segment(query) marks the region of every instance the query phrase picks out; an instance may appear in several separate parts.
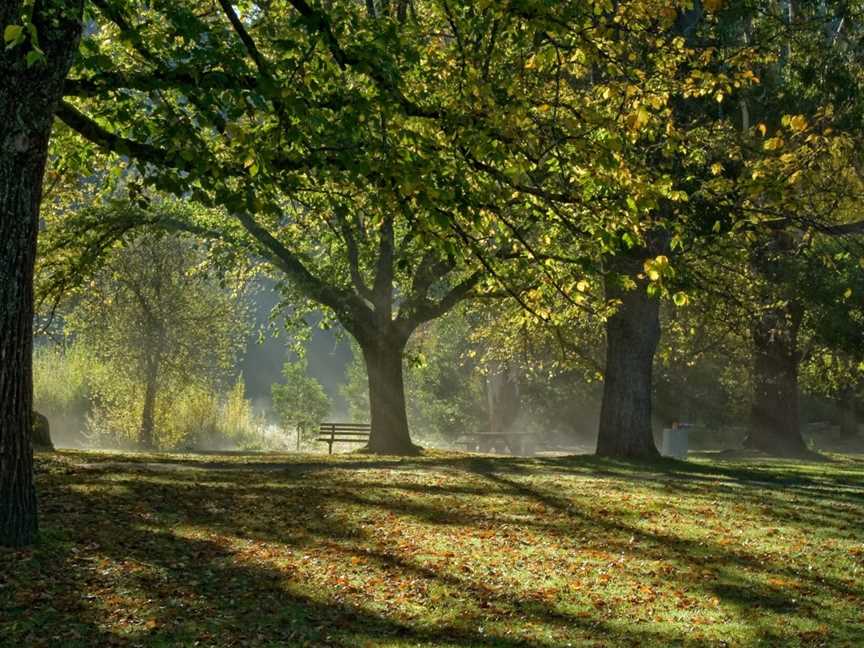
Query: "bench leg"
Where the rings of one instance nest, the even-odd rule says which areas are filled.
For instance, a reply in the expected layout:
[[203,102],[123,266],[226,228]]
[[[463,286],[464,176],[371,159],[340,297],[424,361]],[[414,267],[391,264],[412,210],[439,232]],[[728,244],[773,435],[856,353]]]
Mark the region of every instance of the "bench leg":
[[333,441],[331,440],[332,441],[328,441],[328,454],[332,455],[333,453]]

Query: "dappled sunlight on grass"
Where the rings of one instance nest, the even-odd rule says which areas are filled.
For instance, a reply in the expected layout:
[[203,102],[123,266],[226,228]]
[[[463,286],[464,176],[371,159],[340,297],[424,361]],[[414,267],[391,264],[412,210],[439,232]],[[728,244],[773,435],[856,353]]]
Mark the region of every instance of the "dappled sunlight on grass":
[[0,635],[22,645],[274,646],[291,645],[449,646],[684,645],[860,645],[864,625],[864,462],[850,457],[819,464],[709,462],[632,464],[585,457],[526,460],[439,453],[408,459],[364,457],[119,455],[72,452],[38,457],[44,540],[33,550],[0,553]]

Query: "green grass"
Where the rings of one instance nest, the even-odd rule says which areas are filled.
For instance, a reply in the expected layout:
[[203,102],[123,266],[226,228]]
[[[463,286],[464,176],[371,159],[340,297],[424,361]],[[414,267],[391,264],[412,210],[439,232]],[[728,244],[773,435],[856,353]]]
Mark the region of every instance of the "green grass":
[[864,458],[847,456],[825,464],[711,462],[628,464],[586,457],[527,460],[435,453],[409,461],[368,457],[146,455],[66,452],[37,456],[43,538],[36,548],[20,551],[0,550],[0,646],[487,646],[864,645]]

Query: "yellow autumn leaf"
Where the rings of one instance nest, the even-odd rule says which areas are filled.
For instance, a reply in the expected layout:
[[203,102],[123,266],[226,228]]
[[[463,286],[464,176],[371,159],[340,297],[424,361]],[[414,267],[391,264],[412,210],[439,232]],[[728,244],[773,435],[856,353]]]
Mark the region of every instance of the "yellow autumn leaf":
[[768,151],[775,150],[783,147],[784,141],[781,137],[774,137],[765,141],[763,148]]
[[806,118],[802,115],[797,115],[790,118],[789,125],[792,130],[796,132],[800,132],[804,131],[807,127],[807,122]]
[[648,98],[648,102],[654,109],[658,109],[662,108],[665,103],[665,98],[661,96],[656,95],[652,95],[652,96]]
[[640,107],[628,116],[626,122],[628,127],[632,130],[639,130],[648,123],[650,116],[649,112],[644,107]]

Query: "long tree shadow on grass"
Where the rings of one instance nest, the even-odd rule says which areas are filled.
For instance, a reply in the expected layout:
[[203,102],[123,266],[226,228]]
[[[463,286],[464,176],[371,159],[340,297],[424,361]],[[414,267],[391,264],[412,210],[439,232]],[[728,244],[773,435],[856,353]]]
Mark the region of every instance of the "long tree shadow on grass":
[[[484,615],[458,623],[414,623],[379,611],[345,603],[337,591],[315,592],[264,558],[256,561],[254,552],[238,552],[237,547],[210,539],[189,537],[160,528],[159,520],[148,518],[147,509],[161,499],[188,497],[188,484],[159,483],[159,488],[132,489],[113,482],[100,484],[106,488],[86,488],[71,475],[56,491],[47,491],[46,522],[50,527],[68,521],[59,537],[41,548],[40,572],[63,575],[67,600],[57,616],[51,616],[40,600],[28,611],[43,620],[26,635],[29,645],[50,645],[60,636],[64,646],[121,645],[270,645],[377,645],[388,639],[405,639],[414,644],[518,647],[563,645],[545,640],[490,635],[479,626]],[[633,645],[654,642],[668,644],[677,638],[648,630],[624,636],[601,621],[559,614],[542,602],[499,594],[496,601],[534,621],[560,623],[602,639]],[[472,587],[480,607],[489,599],[479,585],[407,563],[394,555],[364,553],[380,563],[464,590]],[[315,531],[328,539],[353,537],[336,521]],[[64,492],[63,485],[76,487],[71,501],[69,489]],[[77,629],[72,635],[64,630],[74,624]],[[17,638],[15,626],[7,636]],[[197,524],[200,519],[178,521]],[[29,574],[19,574],[22,583]]]
[[[563,611],[552,603],[516,591],[489,593],[478,576],[456,575],[445,569],[419,563],[394,546],[381,550],[374,531],[334,514],[349,506],[369,512],[371,517],[388,512],[429,526],[481,527],[500,523],[500,513],[451,506],[484,495],[506,495],[517,506],[536,501],[558,515],[534,514],[519,523],[540,533],[579,537],[594,531],[623,546],[629,538],[637,538],[631,549],[653,558],[701,564],[709,553],[719,567],[730,568],[720,581],[699,586],[743,610],[758,604],[780,615],[802,609],[789,595],[758,584],[731,569],[742,564],[767,575],[792,577],[793,572],[778,565],[760,566],[759,557],[713,543],[706,547],[691,540],[639,529],[626,521],[625,506],[598,517],[596,510],[583,510],[559,495],[524,482],[544,468],[542,463],[471,458],[465,461],[443,463],[434,468],[482,480],[469,484],[433,484],[428,490],[415,483],[375,483],[362,470],[390,470],[392,463],[372,469],[367,461],[355,467],[330,466],[330,473],[229,474],[112,475],[111,471],[69,472],[43,491],[46,527],[63,536],[40,553],[40,573],[62,574],[64,594],[54,617],[47,612],[51,600],[33,599],[31,612],[50,620],[30,638],[48,642],[64,619],[97,644],[83,640],[76,645],[181,645],[198,640],[215,645],[269,645],[361,645],[390,639],[429,645],[526,646],[564,645],[551,639],[492,636],[479,625],[493,616],[489,602],[519,620],[620,644],[701,644],[680,631],[648,627],[644,632],[629,627],[625,634],[598,611],[585,617]],[[307,552],[328,545],[350,570],[353,559],[369,560],[396,579],[400,571],[441,586],[471,604],[463,619],[424,621],[372,605],[349,603],[339,586],[311,592],[298,575],[279,567],[279,556],[257,555],[255,547],[265,541],[293,552]],[[840,596],[861,597],[861,590],[829,579],[824,584]],[[141,612],[125,626],[116,614],[125,608]],[[553,475],[572,468],[566,460],[545,467]],[[209,537],[188,537],[188,526],[208,532]],[[399,494],[436,495],[419,502]],[[648,487],[663,491],[663,480],[653,480]],[[21,582],[35,570],[26,570],[15,577]],[[15,609],[13,623],[23,617],[23,610]],[[581,464],[576,477],[592,469]],[[224,632],[222,639],[208,639],[215,632]]]
[[[795,569],[786,562],[767,564],[763,556],[721,545],[718,538],[712,542],[704,538],[690,539],[657,532],[650,532],[615,519],[588,517],[565,499],[517,480],[497,474],[486,466],[481,474],[494,483],[510,490],[514,495],[532,499],[561,513],[574,521],[576,528],[584,528],[586,521],[622,539],[628,536],[635,540],[643,555],[650,558],[674,557],[677,562],[689,563],[697,567],[708,563],[721,572],[720,577],[707,584],[692,583],[745,611],[755,607],[782,613],[800,610],[807,614],[815,615],[818,611],[801,600],[801,595],[773,587],[741,575],[741,569],[759,572],[775,582],[784,583],[800,580],[807,581],[814,587],[830,588],[838,598],[864,600],[864,582],[858,581],[857,587],[847,582],[818,573]],[[771,506],[775,514],[784,517],[787,513],[772,500]],[[738,491],[733,494],[738,502],[746,501]]]
[[[680,560],[692,556],[712,555],[718,563],[734,565],[752,565],[760,563],[760,556],[711,542],[686,540],[670,534],[651,533],[625,522],[627,510],[608,511],[601,516],[575,508],[571,503],[496,473],[497,462],[475,458],[469,464],[471,472],[489,479],[511,495],[538,501],[579,522],[576,530],[567,521],[523,520],[521,524],[561,535],[582,533],[593,528],[614,534],[620,541],[637,537],[642,544],[656,548],[651,556],[658,559],[671,552]],[[334,503],[348,504],[371,509],[387,510],[428,523],[470,527],[490,526],[500,521],[480,510],[437,506],[428,496],[419,501],[397,497],[377,499],[365,495],[363,484],[316,479],[314,489],[282,476],[302,495],[302,510],[292,514],[299,526],[297,535],[289,540],[298,545],[323,537],[333,539],[356,540],[357,531],[344,524],[334,525],[323,518],[321,512]],[[221,510],[214,510],[201,500],[200,482],[176,478],[170,489],[178,491],[165,498],[167,509],[190,521],[228,533],[236,532],[262,538],[271,538],[271,530],[268,521],[282,513],[270,496],[278,498],[280,492],[271,485],[262,491],[249,484],[238,490],[234,485],[222,485],[224,502]],[[797,523],[820,524],[831,518],[837,523],[840,514],[823,498],[815,496],[808,506],[794,510]],[[230,513],[244,506],[242,496],[257,493],[260,516],[239,530]],[[846,595],[858,595],[861,591],[849,589],[843,582],[817,574],[805,574],[804,578],[817,579]],[[693,485],[675,483],[678,494],[692,488],[692,497],[715,498],[723,495],[714,484],[710,496]],[[771,513],[787,522],[791,515],[789,507],[776,500],[770,500]],[[728,490],[725,496],[764,507],[757,495]],[[440,493],[479,495],[483,489],[438,487],[430,490]],[[136,480],[129,480],[129,486],[136,490],[140,484],[142,492],[133,499],[140,500],[149,493],[166,487],[146,485]],[[377,490],[411,490],[411,484],[366,484]],[[776,565],[771,572],[774,576],[800,576],[787,565]],[[645,487],[663,490],[666,486],[661,482],[646,482]],[[855,523],[855,512],[843,510],[847,523]],[[827,511],[806,516],[801,511],[820,511],[827,506]],[[509,472],[513,472],[513,463],[505,463]],[[520,468],[517,472],[527,475],[533,473]],[[414,487],[419,494],[424,488]]]
[[[190,459],[189,455],[164,453],[138,456],[121,455],[87,455],[89,466],[95,469],[152,470],[173,466],[179,469],[222,470],[233,472],[282,472],[299,475],[338,470],[448,470],[478,472],[519,473],[543,471],[596,478],[611,478],[642,481],[653,479],[682,479],[687,481],[716,483],[720,479],[744,485],[784,488],[810,488],[817,494],[834,495],[832,488],[845,487],[857,489],[848,496],[864,500],[864,467],[849,465],[847,473],[852,479],[835,476],[826,481],[807,474],[800,462],[766,458],[744,464],[735,461],[685,462],[668,459],[649,461],[612,460],[591,455],[577,455],[566,457],[528,459],[502,456],[494,457],[465,454],[432,455],[415,457],[379,457],[349,454],[312,460],[304,454],[297,458],[261,454],[245,455],[250,461],[242,463],[218,461],[218,454],[205,461]],[[858,464],[854,457],[844,458],[846,464]],[[66,453],[75,458],[78,453]],[[816,468],[824,464],[814,463]]]

